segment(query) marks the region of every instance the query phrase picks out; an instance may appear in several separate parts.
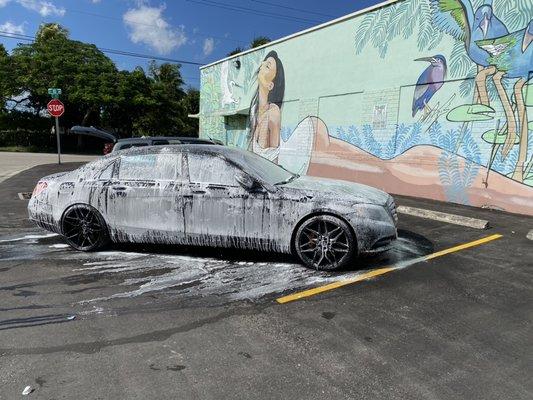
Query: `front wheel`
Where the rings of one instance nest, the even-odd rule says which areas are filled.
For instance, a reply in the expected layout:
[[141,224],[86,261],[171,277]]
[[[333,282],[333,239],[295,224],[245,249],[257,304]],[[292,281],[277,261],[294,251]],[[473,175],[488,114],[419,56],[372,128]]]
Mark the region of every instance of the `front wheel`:
[[85,251],[93,251],[103,248],[109,241],[109,237],[106,224],[102,216],[94,209],[86,205],[74,205],[67,210],[62,218],[61,231],[67,242],[70,246],[78,250]]
[[331,271],[341,269],[347,265],[357,252],[356,249],[356,240],[352,232],[347,224],[339,218],[328,215],[319,215],[306,220],[298,229],[295,235],[294,246],[297,254],[302,262],[307,266],[318,270]]

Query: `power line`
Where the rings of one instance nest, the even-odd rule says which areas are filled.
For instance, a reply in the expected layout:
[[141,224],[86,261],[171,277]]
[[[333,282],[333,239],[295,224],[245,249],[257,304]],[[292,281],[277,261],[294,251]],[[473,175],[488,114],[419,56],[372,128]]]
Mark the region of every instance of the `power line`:
[[[105,53],[127,56],[145,59],[152,59],[160,61],[191,65],[200,66],[204,65],[203,63],[199,63],[191,61],[182,60],[151,55],[119,50],[106,48],[102,48],[97,46],[97,49]],[[16,34],[5,31],[0,31],[0,37],[4,37],[8,38],[28,41],[32,42],[35,41],[35,37],[20,34]]]
[[228,4],[209,0],[185,0],[192,3],[200,4],[206,6],[215,7],[224,9],[234,11],[256,15],[263,16],[290,21],[304,23],[321,23],[324,21],[312,20],[310,19],[286,15],[272,12],[260,11],[255,9]]
[[[157,25],[144,23],[143,22],[133,21],[130,19],[123,19],[116,17],[109,16],[80,10],[66,9],[68,12],[91,16],[111,20],[119,21],[121,22],[126,21],[131,24],[135,25],[139,25],[159,28]],[[246,42],[239,40],[230,38],[211,35],[205,34],[196,33],[192,32],[193,33],[187,33],[187,35],[197,36],[207,38],[213,38],[226,41],[230,41],[243,44],[246,44]]]
[[[159,61],[163,61],[176,62],[172,59],[162,58],[154,56],[144,55],[137,54],[119,50],[106,49],[98,48],[101,52],[107,52],[112,54],[133,57],[140,58],[144,58],[155,59]],[[0,37],[2,37],[32,42],[36,40],[32,37],[27,35],[15,34],[3,31],[0,31]],[[197,77],[187,76],[181,75],[182,78],[189,80],[199,82],[201,77],[195,76]]]
[[274,7],[276,7],[295,11],[310,14],[326,17],[331,18],[337,18],[337,16],[307,10],[288,6],[283,5],[269,2],[268,1],[254,0],[249,0],[256,3],[258,3],[268,5]]

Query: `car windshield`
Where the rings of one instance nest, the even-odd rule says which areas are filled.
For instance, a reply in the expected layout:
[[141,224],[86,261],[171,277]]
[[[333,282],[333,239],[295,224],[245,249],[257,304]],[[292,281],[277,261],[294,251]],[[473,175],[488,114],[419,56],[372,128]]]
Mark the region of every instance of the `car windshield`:
[[229,157],[241,166],[245,172],[249,172],[253,176],[260,177],[262,180],[271,185],[279,185],[287,183],[300,176],[288,171],[282,167],[254,153],[245,151],[236,151],[231,153]]

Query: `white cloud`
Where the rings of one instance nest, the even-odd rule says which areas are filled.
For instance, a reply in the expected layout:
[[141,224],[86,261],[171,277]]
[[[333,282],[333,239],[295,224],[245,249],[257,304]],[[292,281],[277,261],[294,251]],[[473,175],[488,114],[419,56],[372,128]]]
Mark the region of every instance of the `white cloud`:
[[9,21],[6,22],[0,25],[0,29],[3,33],[14,34],[24,34],[25,32],[24,25],[26,24],[24,23],[17,25]]
[[8,2],[9,4],[10,0],[0,0],[0,8],[6,6],[7,4]]
[[174,28],[163,18],[164,5],[157,7],[150,7],[142,4],[137,8],[128,10],[123,16],[123,22],[130,30],[129,37],[133,43],[144,43],[162,55],[167,54],[186,43],[187,39],[182,26],[178,28]]
[[38,12],[41,16],[46,17],[52,15],[58,16],[62,16],[66,13],[66,9],[62,7],[54,5],[51,1],[37,0],[16,0],[20,5],[29,10]]
[[204,41],[203,48],[203,52],[204,56],[206,56],[210,55],[213,51],[215,46],[214,39],[212,38],[206,38]]

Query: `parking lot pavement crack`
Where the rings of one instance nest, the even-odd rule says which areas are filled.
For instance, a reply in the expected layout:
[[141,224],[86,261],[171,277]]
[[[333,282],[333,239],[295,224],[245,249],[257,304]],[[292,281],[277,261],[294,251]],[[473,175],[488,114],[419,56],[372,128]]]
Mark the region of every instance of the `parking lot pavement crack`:
[[132,336],[107,340],[106,339],[92,342],[86,342],[74,343],[57,346],[24,348],[0,348],[0,357],[10,356],[31,355],[40,355],[67,352],[86,354],[94,354],[99,352],[105,348],[132,344],[154,342],[160,342],[168,339],[175,334],[190,332],[208,325],[214,324],[231,317],[251,314],[256,315],[267,307],[256,307],[239,312],[231,311],[225,311],[211,317],[195,321],[176,327],[156,331],[152,331]]

